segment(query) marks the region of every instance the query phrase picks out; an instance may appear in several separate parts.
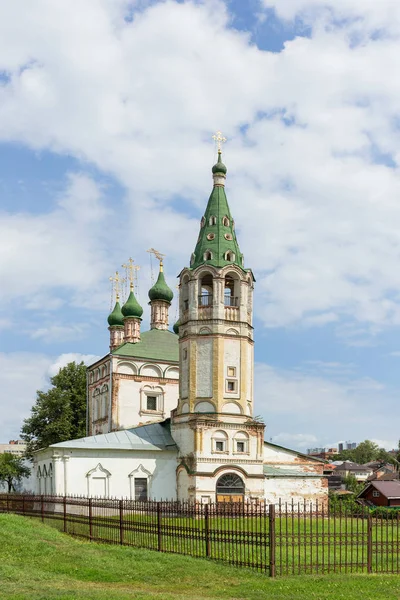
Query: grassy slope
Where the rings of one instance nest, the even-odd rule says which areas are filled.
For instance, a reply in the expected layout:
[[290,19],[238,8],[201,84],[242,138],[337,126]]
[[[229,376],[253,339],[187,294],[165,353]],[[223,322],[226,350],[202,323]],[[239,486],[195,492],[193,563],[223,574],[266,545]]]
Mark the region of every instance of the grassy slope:
[[0,600],[28,600],[101,599],[108,600],[134,598],[138,600],[203,600],[207,599],[256,600],[267,598],[275,600],[335,599],[357,600],[361,598],[379,600],[392,600],[400,598],[400,578],[396,576],[334,575],[271,579],[244,569],[237,569],[208,561],[175,555],[160,554],[155,552],[124,547],[101,545],[71,538],[39,522],[12,515],[0,515]]

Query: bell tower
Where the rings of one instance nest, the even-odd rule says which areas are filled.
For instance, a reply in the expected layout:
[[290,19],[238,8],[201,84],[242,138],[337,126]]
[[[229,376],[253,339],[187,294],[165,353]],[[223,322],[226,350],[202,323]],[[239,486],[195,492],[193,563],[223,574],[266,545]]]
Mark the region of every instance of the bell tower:
[[180,367],[180,389],[178,406],[173,414],[172,429],[180,451],[180,464],[178,468],[178,497],[198,500],[217,499],[218,475],[237,475],[243,482],[243,497],[262,497],[264,489],[262,469],[264,424],[253,420],[253,332],[252,321],[254,278],[252,271],[244,267],[244,260],[236,238],[235,227],[225,192],[226,167],[222,161],[221,143],[224,139],[219,132],[214,138],[218,141],[218,159],[212,170],[214,184],[204,215],[201,219],[199,237],[188,267],[180,272],[179,329]]

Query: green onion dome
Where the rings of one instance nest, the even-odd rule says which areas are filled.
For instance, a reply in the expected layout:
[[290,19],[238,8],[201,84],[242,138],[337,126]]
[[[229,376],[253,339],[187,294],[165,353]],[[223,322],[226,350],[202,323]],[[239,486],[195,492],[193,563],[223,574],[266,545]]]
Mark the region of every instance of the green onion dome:
[[170,303],[173,298],[173,293],[167,284],[165,280],[164,274],[161,266],[157,281],[149,291],[148,295],[151,301],[158,300],[163,300]]
[[218,155],[218,160],[216,164],[212,167],[212,172],[213,174],[220,173],[226,174],[227,172],[227,168],[222,162],[221,157],[221,153],[219,150]]
[[179,333],[179,328],[180,324],[179,319],[173,326],[173,330],[176,335],[180,334]]
[[143,310],[136,298],[132,290],[131,290],[128,298],[122,308],[122,313],[124,317],[134,317],[139,318],[143,315]]
[[108,317],[108,323],[110,327],[113,326],[124,326],[123,320],[123,316],[119,302],[118,300],[115,305],[113,310]]

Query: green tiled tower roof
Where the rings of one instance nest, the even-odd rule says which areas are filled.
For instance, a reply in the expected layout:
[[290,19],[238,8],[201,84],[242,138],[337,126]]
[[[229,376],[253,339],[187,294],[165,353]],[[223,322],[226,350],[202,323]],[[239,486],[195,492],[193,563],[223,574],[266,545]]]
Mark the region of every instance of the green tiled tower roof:
[[119,301],[117,300],[113,310],[108,317],[108,323],[110,327],[113,326],[119,326],[123,327],[124,325],[123,320],[123,316],[120,305]]
[[133,317],[140,318],[143,313],[143,309],[138,302],[134,294],[133,290],[131,290],[127,300],[123,306],[121,310],[124,317]]
[[231,264],[235,264],[243,269],[243,256],[240,251],[234,228],[234,222],[231,215],[227,199],[223,182],[227,170],[221,159],[221,153],[219,150],[217,163],[213,166],[212,170],[214,178],[214,186],[208,201],[205,213],[201,221],[202,225],[190,266],[193,269],[203,264],[209,264],[216,267],[221,267]]

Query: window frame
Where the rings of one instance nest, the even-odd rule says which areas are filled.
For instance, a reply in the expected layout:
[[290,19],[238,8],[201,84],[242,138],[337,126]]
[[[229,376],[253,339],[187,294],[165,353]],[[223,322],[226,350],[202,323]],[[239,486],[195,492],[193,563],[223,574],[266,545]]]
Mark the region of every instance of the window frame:
[[[230,378],[226,378],[225,392],[229,394],[237,394],[238,390],[238,380],[236,379]],[[229,387],[232,383],[233,387],[233,389],[229,389]]]

